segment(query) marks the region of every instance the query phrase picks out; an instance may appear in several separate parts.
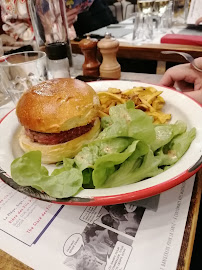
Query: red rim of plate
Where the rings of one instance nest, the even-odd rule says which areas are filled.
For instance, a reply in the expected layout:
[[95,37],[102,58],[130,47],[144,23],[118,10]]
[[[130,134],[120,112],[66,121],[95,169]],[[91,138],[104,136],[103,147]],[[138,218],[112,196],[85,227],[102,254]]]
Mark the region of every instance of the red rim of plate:
[[151,187],[136,191],[128,193],[121,194],[109,196],[102,196],[89,198],[89,201],[82,202],[69,200],[68,202],[64,202],[52,201],[54,203],[66,205],[90,206],[109,205],[125,203],[143,199],[153,196],[154,196],[172,188],[180,184],[195,174],[201,167],[202,169],[202,163],[197,169],[190,173],[188,170],[185,171],[179,175],[164,182]]
[[[89,201],[85,201],[85,197],[80,200],[84,199],[84,201],[80,201],[79,202],[79,197],[77,197],[71,198],[74,200],[62,201],[54,201],[53,199],[52,203],[67,205],[88,206],[94,206],[109,205],[125,203],[143,199],[153,196],[154,196],[172,188],[180,184],[188,179],[195,174],[202,168],[202,163],[200,166],[193,171],[189,172],[189,170],[186,170],[180,174],[162,183],[140,190],[128,193],[121,194],[108,196],[103,196],[87,198],[86,199],[89,199]],[[12,111],[16,108],[14,108],[3,117],[0,121],[0,124]],[[186,96],[191,99],[195,102],[195,103],[201,107],[202,107],[202,105],[189,96]],[[164,87],[172,91],[176,91],[181,94],[183,95],[185,94],[181,93],[174,89],[168,87]],[[155,86],[159,86],[161,85],[157,85]],[[78,201],[76,201],[77,199],[78,198]],[[151,84],[154,85],[156,84]],[[163,87],[165,86],[160,86]]]

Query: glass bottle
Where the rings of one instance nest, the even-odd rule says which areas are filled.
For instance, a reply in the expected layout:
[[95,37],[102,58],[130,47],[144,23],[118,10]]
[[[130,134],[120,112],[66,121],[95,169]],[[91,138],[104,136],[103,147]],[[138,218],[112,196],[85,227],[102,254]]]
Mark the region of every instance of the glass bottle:
[[57,43],[52,43],[47,45],[46,48],[47,58],[48,78],[48,79],[61,78],[65,78],[70,77],[69,66],[69,62],[67,52],[67,44],[64,42],[55,42]]
[[67,55],[69,62],[70,67],[73,67],[71,46],[68,35],[68,25],[66,12],[65,1],[63,0],[51,1],[53,0],[28,0],[28,6],[35,36],[36,42],[39,48],[39,49],[43,49],[49,44],[53,44],[57,42],[66,43]]

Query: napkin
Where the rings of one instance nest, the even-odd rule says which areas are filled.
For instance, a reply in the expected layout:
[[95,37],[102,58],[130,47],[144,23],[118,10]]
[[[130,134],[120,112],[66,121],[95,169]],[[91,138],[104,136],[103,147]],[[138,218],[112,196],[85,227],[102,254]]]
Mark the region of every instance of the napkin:
[[178,44],[187,45],[202,46],[202,36],[195,35],[191,35],[173,34],[165,34],[161,39],[161,43]]

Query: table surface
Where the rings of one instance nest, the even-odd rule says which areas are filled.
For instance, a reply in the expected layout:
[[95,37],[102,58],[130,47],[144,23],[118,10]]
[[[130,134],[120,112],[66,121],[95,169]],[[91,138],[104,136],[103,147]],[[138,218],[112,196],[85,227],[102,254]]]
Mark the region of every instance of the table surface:
[[[194,28],[186,27],[186,25],[179,24],[175,24],[164,33],[154,33],[153,39],[148,43],[136,44],[131,40],[132,36],[133,28],[133,18],[129,18],[123,21],[122,21],[117,25],[112,25],[112,36],[113,34],[113,28],[118,26],[120,29],[126,29],[132,32],[128,35],[117,38],[120,42],[119,51],[118,49],[117,57],[127,59],[133,59],[152,60],[169,62],[182,63],[186,62],[182,56],[178,55],[165,55],[161,54],[161,51],[170,50],[178,51],[182,51],[191,54],[195,58],[202,56],[202,46],[185,45],[177,44],[172,44],[160,43],[161,38],[166,34],[179,34],[190,35],[195,36],[193,35],[200,36],[201,34],[201,28]],[[79,41],[71,41],[72,47],[72,51],[76,53],[81,53],[79,46]],[[94,34],[98,34],[104,31],[109,32],[110,30],[110,26],[108,26],[91,32]],[[116,31],[114,35],[116,39]]]
[[[185,52],[191,54],[194,58],[201,57],[202,55],[202,46],[185,45],[177,44],[170,44],[150,43],[146,44],[146,43],[140,45],[136,45],[130,42],[125,41],[127,42],[120,42],[119,51],[118,49],[117,57],[127,59],[139,59],[161,61],[166,62],[185,63],[186,61],[182,56],[178,55],[165,55],[161,54],[161,51],[169,50],[176,51]],[[72,48],[72,52],[76,54],[82,54],[81,50],[79,46],[79,41],[74,41],[74,39],[71,43]],[[15,47],[11,46],[5,46],[3,47],[5,52],[10,51],[8,50],[16,49],[23,45],[22,43],[18,42],[16,42]],[[191,34],[192,32],[191,28],[188,33]],[[100,54],[98,50],[98,54],[100,57]],[[194,34],[196,32],[193,32],[193,36]],[[34,46],[36,45],[31,44]]]
[[[150,44],[134,45],[130,43],[124,42],[120,42],[119,51],[118,49],[117,57],[127,59],[137,59],[152,60],[169,62],[184,63],[187,61],[181,56],[179,55],[165,55],[161,54],[161,51],[172,50],[181,52],[185,52],[191,54],[194,58],[201,57],[202,55],[202,46],[185,45],[171,44]],[[76,54],[82,54],[81,50],[79,46],[79,42],[74,40],[70,42],[72,47],[72,52]],[[4,46],[4,51],[6,52],[10,50],[19,48],[19,46],[14,47],[12,46]]]
[[[202,169],[197,173],[196,180],[194,186],[190,205],[186,224],[180,253],[178,261],[177,270],[189,270],[194,241],[198,216],[201,197],[202,179]],[[8,254],[1,250],[0,251],[0,269],[7,270],[27,270],[32,269],[24,264]]]
[[[202,183],[202,169],[196,174],[196,180],[194,186],[191,200],[186,224],[180,253],[178,263],[177,270],[188,270],[190,265],[191,258],[193,247],[195,236],[200,204],[201,197]],[[22,270],[27,269],[25,270],[32,269],[13,257],[1,250],[0,251],[0,269],[7,270],[15,269],[16,270]],[[140,81],[157,84],[162,76],[160,75],[151,74],[131,73],[122,73],[121,79],[135,80]]]

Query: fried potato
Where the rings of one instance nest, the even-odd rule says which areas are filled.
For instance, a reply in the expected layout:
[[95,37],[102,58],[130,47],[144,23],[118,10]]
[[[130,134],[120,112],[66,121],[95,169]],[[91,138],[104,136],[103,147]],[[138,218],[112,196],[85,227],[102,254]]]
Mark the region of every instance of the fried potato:
[[134,88],[126,90],[122,92],[119,88],[110,88],[105,92],[99,92],[98,94],[100,101],[101,105],[99,115],[101,116],[99,117],[108,116],[110,107],[115,106],[119,104],[123,104],[128,101],[131,100],[135,103],[135,108],[143,111],[149,115],[153,117],[154,124],[161,124],[165,123],[171,119],[171,114],[167,114],[162,111],[165,101],[161,95],[162,91],[158,91],[153,87],[134,87]]

